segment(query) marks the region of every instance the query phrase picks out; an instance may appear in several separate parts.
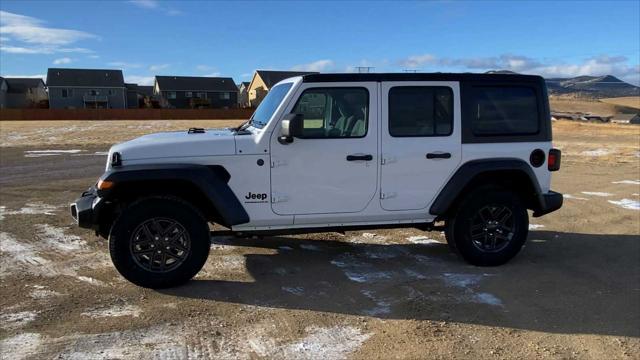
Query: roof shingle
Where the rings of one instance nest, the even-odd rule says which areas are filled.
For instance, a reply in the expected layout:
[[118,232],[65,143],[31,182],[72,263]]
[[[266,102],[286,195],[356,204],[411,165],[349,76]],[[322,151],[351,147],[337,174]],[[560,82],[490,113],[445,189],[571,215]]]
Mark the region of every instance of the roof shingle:
[[156,81],[159,86],[161,91],[200,91],[223,92],[237,92],[238,90],[232,78],[214,77],[198,77],[176,76],[156,76]]
[[96,69],[72,69],[50,68],[49,67],[47,75],[47,86],[67,86],[72,87],[76,86],[89,87],[124,87],[124,80],[122,70]]

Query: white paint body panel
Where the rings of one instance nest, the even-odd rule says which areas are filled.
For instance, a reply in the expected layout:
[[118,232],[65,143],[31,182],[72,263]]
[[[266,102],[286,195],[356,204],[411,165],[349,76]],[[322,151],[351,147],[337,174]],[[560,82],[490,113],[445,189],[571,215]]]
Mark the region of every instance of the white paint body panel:
[[[547,152],[552,146],[550,142],[523,143],[461,144],[461,130],[460,92],[458,82],[305,83],[299,77],[282,81],[294,83],[289,92],[266,125],[261,129],[249,127],[249,134],[239,135],[226,129],[209,130],[204,134],[189,134],[185,131],[147,135],[112,147],[110,155],[116,150],[122,154],[123,165],[177,163],[223,166],[232,175],[228,184],[249,215],[250,223],[233,226],[233,230],[240,231],[298,228],[420,223],[431,222],[435,217],[428,212],[429,206],[458,168],[466,162],[478,159],[505,158],[518,158],[528,163],[531,150],[538,148]],[[282,145],[276,140],[280,133],[280,120],[291,111],[302,90],[312,87],[337,87],[341,86],[366,87],[369,92],[370,104],[367,135],[363,138],[345,139],[295,139],[292,144]],[[387,101],[389,88],[396,86],[449,86],[454,92],[454,127],[451,136],[437,137],[393,138],[388,135]],[[546,164],[534,170],[543,192],[549,191],[551,178]],[[350,154],[372,154],[373,161],[347,162],[345,157]],[[449,152],[453,156],[446,160],[426,160],[426,152]],[[267,194],[266,199],[256,200],[250,194]],[[396,196],[380,199],[383,192],[395,193]],[[381,166],[382,158],[391,160]]]

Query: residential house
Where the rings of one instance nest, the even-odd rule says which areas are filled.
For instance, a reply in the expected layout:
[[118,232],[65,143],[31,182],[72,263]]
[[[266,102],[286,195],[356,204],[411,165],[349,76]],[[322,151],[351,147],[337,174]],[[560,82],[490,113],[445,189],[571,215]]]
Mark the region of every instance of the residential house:
[[143,86],[129,83],[125,83],[125,87],[127,88],[127,106],[129,109],[142,108],[148,107],[147,105],[148,101],[153,95],[153,86]]
[[610,121],[613,123],[624,124],[640,124],[640,114],[617,114],[612,117]]
[[263,70],[256,70],[250,83],[248,93],[249,103],[250,107],[257,107],[262,100],[266,95],[272,86],[285,79],[292,77],[317,73],[317,72],[280,71]]
[[238,103],[240,108],[248,108],[249,106],[248,90],[250,83],[248,82],[242,82],[242,83],[238,85],[238,89],[239,93],[238,98]]
[[154,84],[153,94],[160,99],[160,103],[163,107],[176,108],[236,108],[238,103],[238,89],[232,78],[212,77],[161,76],[156,76]]
[[3,108],[31,108],[46,107],[47,93],[44,81],[40,78],[4,78],[0,87],[4,87],[2,105]]
[[7,95],[8,89],[8,84],[5,79],[4,77],[0,77],[0,109],[2,109],[6,108]]
[[49,68],[47,76],[47,84],[49,91],[49,107],[55,109],[69,108],[67,109],[82,108],[104,108],[123,109],[127,108],[127,89],[124,82],[123,74],[121,70],[98,69],[71,69]]

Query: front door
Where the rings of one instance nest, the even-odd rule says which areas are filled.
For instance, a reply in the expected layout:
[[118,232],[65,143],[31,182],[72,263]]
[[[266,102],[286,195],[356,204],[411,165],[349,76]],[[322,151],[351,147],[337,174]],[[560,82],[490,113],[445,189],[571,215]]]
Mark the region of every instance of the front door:
[[293,142],[284,145],[277,141],[280,132],[279,123],[271,137],[271,164],[272,208],[275,213],[285,215],[352,213],[361,211],[375,198],[377,186],[377,174],[379,161],[377,142],[378,135],[377,83],[355,83],[303,84],[285,113],[298,113],[304,115],[304,138],[294,138]]
[[456,169],[461,160],[461,146],[459,86],[457,82],[383,82],[381,89],[382,114],[381,135],[381,207],[386,210],[419,210],[427,208],[452,174]]

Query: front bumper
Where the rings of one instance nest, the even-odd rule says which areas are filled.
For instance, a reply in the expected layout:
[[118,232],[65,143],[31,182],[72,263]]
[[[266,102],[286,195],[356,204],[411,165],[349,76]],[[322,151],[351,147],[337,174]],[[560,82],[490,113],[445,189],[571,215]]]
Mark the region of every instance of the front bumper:
[[557,210],[561,208],[563,204],[563,196],[561,193],[550,191],[549,192],[541,195],[540,203],[539,208],[535,209],[533,215],[535,217],[539,217],[547,214]]
[[70,204],[70,209],[71,215],[77,223],[79,227],[90,229],[96,229],[98,224],[98,217],[102,204],[102,199],[97,194],[95,187],[93,187],[83,193],[81,197],[74,202]]

